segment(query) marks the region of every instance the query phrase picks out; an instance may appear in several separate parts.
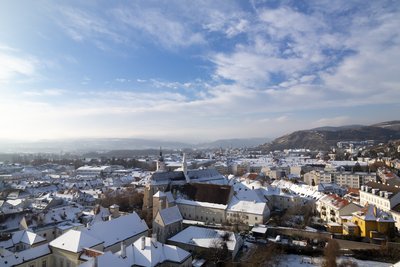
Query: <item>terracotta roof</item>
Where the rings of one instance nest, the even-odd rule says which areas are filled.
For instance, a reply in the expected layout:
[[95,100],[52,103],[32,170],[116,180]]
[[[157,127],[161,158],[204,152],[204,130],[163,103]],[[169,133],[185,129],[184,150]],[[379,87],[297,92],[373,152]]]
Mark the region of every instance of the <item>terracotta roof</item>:
[[245,174],[243,177],[248,179],[253,180],[257,179],[259,175],[256,173],[247,173],[249,174]]
[[349,201],[340,197],[340,196],[332,194],[333,195],[326,195],[326,197],[324,197],[320,200],[325,200],[327,203],[329,200],[329,203],[338,208],[341,208],[347,206],[349,203]]
[[348,193],[347,191],[348,194],[357,195],[359,196],[360,193],[359,192],[360,190],[356,188],[348,188]]

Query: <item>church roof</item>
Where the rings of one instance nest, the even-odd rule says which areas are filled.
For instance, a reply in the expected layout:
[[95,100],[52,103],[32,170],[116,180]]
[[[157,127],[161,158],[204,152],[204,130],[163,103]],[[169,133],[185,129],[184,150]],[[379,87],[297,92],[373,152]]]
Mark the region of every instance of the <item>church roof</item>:
[[204,184],[206,183],[192,183],[183,185],[181,189],[181,193],[185,194],[190,200],[219,204],[227,205],[229,202],[231,194],[230,194],[232,189],[230,185]]
[[164,225],[168,225],[174,223],[178,221],[182,221],[183,219],[178,207],[176,206],[174,206],[172,207],[160,210],[159,212],[162,219],[164,223]]

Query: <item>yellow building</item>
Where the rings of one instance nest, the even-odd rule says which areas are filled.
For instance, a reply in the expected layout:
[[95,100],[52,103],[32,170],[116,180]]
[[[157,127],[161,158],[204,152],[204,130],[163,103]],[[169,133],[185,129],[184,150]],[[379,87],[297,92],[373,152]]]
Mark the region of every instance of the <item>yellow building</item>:
[[374,205],[368,205],[360,211],[354,212],[350,226],[356,225],[359,229],[358,230],[350,229],[355,227],[349,227],[350,232],[344,229],[343,234],[349,234],[358,235],[362,237],[374,238],[378,238],[390,236],[394,233],[395,226],[395,222],[389,213],[386,212],[379,209]]

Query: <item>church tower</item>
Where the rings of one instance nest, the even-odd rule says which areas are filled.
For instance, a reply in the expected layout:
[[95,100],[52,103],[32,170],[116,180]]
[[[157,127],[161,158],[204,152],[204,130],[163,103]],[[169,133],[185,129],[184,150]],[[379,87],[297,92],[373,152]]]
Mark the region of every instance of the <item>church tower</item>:
[[160,146],[160,152],[159,157],[157,161],[157,166],[156,171],[161,172],[167,171],[166,170],[166,168],[164,160],[162,153],[162,150]]
[[187,166],[186,155],[184,152],[183,156],[182,165],[182,171],[186,180],[187,183],[190,183],[190,179],[188,175]]

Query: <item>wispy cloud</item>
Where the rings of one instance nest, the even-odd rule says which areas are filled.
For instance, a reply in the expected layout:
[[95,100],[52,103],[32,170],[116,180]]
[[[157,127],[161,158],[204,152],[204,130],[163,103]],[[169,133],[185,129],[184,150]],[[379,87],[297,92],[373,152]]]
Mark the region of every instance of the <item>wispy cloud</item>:
[[174,19],[174,17],[167,17],[161,9],[157,8],[153,8],[143,9],[139,6],[135,6],[129,9],[123,8],[115,9],[113,12],[117,20],[125,24],[130,29],[134,29],[139,31],[146,36],[152,39],[163,47],[168,48],[185,47],[197,44],[202,44],[206,42],[202,34],[191,30],[191,28],[186,25],[181,21]]
[[125,83],[130,82],[130,79],[122,78],[116,78],[115,81],[121,83]]
[[32,78],[37,72],[39,65],[39,61],[35,57],[28,55],[21,55],[21,53],[15,53],[19,51],[12,48],[4,47],[0,50],[0,83],[7,83],[13,81],[17,76],[20,81],[27,78]]
[[326,118],[322,118],[318,120],[313,123],[314,126],[342,126],[347,124],[352,120],[347,116],[337,116],[339,117]]
[[66,93],[66,90],[58,89],[46,89],[44,90],[26,91],[22,92],[22,95],[27,96],[60,96]]
[[[67,36],[75,46],[68,52],[72,55],[56,57],[63,63],[73,64],[76,70],[67,70],[59,61],[57,66],[68,73],[68,81],[49,74],[48,84],[36,84],[30,88],[16,87],[13,93],[20,98],[13,98],[11,93],[9,95],[2,94],[0,103],[3,110],[9,108],[16,112],[12,115],[16,120],[24,118],[24,113],[35,114],[44,120],[55,122],[57,117],[71,126],[91,125],[93,133],[113,127],[130,132],[125,121],[133,122],[140,132],[158,132],[157,127],[162,127],[165,134],[176,132],[176,127],[181,127],[185,133],[219,135],[246,135],[246,127],[253,128],[256,123],[259,131],[271,132],[270,124],[279,124],[280,130],[301,127],[300,113],[315,113],[308,123],[317,126],[353,123],[352,117],[341,110],[368,107],[369,105],[399,104],[400,91],[400,9],[390,2],[356,3],[350,1],[312,1],[300,5],[298,1],[279,2],[252,1],[251,6],[242,2],[187,1],[110,3],[109,8],[100,8],[93,4],[64,4],[62,7],[54,7],[53,18],[61,28],[63,37]],[[38,75],[46,60],[37,55],[0,44],[0,83],[19,82]],[[121,51],[129,56],[114,57],[114,53],[104,53],[104,50]],[[11,105],[22,100],[25,106],[19,111]],[[70,52],[84,48],[78,56]],[[86,63],[86,52],[94,52]],[[319,111],[335,110],[335,113]],[[233,117],[239,122],[233,123]],[[45,89],[45,88],[61,88],[61,89]]]
[[58,11],[54,17],[57,22],[73,40],[80,42],[86,41],[88,42],[92,42],[99,48],[106,51],[109,47],[108,42],[110,41],[116,43],[122,43],[126,42],[126,38],[119,30],[114,28],[114,24],[109,22],[96,14],[93,14],[88,11],[83,10],[79,8],[75,8],[66,6],[63,6],[55,9]]

